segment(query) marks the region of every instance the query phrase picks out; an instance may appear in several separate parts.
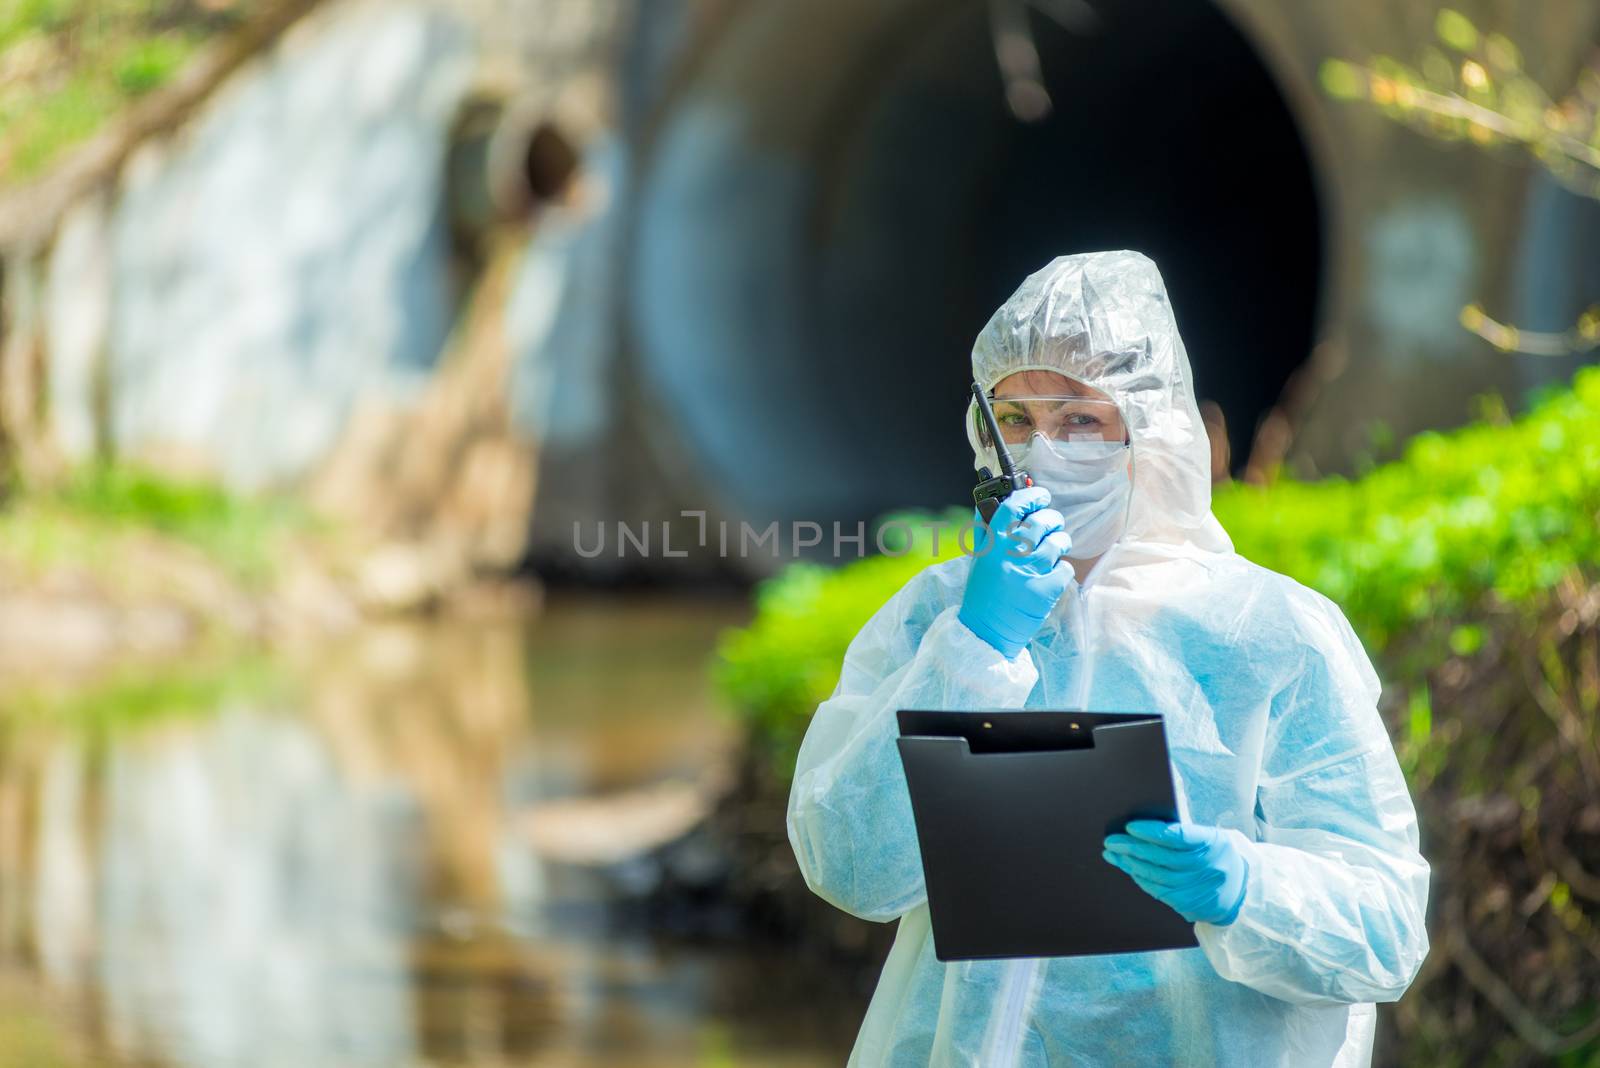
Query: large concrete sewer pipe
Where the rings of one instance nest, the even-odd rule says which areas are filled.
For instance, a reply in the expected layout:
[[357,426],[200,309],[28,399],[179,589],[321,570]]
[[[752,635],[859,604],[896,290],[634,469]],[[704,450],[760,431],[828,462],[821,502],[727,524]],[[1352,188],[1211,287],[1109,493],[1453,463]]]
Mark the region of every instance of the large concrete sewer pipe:
[[971,339],[1025,275],[1061,253],[1127,246],[1149,253],[1163,269],[1196,371],[1199,396],[1219,402],[1227,418],[1235,466],[1242,464],[1258,419],[1311,348],[1322,259],[1322,222],[1311,161],[1286,102],[1249,42],[1221,10],[1198,0],[1121,0],[1093,5],[1041,4],[1025,16],[1051,109],[1035,122],[1017,119],[996,60],[993,8],[975,0],[771,0],[742,5],[693,63],[659,113],[641,160],[627,277],[627,364],[637,381],[642,425],[703,499],[684,501],[734,520],[852,522],[899,507],[959,504],[971,488],[971,460],[962,429]]

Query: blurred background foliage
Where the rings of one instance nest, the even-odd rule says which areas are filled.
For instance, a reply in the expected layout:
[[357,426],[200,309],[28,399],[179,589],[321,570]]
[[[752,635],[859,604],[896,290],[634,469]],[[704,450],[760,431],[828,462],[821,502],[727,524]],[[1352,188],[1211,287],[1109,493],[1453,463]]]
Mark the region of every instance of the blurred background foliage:
[[1407,122],[1424,134],[1444,140],[1469,140],[1483,147],[1520,145],[1576,191],[1589,196],[1600,194],[1600,177],[1593,169],[1600,165],[1600,72],[1591,67],[1582,71],[1573,90],[1555,100],[1524,68],[1521,50],[1504,34],[1481,31],[1465,14],[1442,8],[1434,18],[1437,43],[1425,47],[1414,64],[1381,53],[1363,65],[1340,59],[1326,59],[1320,70],[1321,85],[1334,99],[1370,101],[1390,118]]
[[168,82],[206,41],[237,26],[252,6],[247,0],[0,0],[0,181],[24,180],[41,174],[69,148],[85,140],[131,102]]
[[[1324,91],[1335,100],[1370,102],[1382,115],[1442,141],[1465,141],[1490,151],[1525,150],[1566,188],[1581,196],[1600,198],[1600,64],[1580,69],[1574,87],[1556,99],[1525,68],[1521,49],[1504,34],[1482,31],[1463,13],[1447,8],[1438,11],[1433,25],[1437,42],[1424,47],[1413,64],[1382,53],[1362,64],[1331,57],[1322,63],[1318,77]],[[1600,346],[1600,302],[1590,305],[1565,332],[1534,332],[1494,319],[1476,301],[1461,310],[1461,324],[1503,351],[1552,356],[1589,352]]]
[[36,573],[60,564],[118,566],[126,558],[108,550],[120,540],[154,533],[202,554],[238,581],[258,586],[265,585],[282,559],[285,539],[325,527],[301,501],[285,496],[235,494],[208,480],[176,478],[127,463],[99,462],[72,469],[50,485],[15,486],[0,516],[0,559]]
[[[1600,367],[1580,371],[1570,388],[1548,392],[1523,418],[1508,419],[1498,399],[1485,398],[1480,421],[1457,431],[1418,435],[1397,457],[1353,478],[1219,485],[1213,508],[1243,556],[1313,587],[1341,605],[1377,662],[1385,687],[1382,707],[1419,808],[1426,854],[1436,867],[1431,916],[1434,946],[1424,973],[1388,1021],[1399,1039],[1385,1045],[1394,1063],[1443,1065],[1518,1064],[1535,1055],[1575,1065],[1600,1065],[1600,1027],[1593,998],[1600,976],[1600,761],[1595,760],[1600,701]],[[786,780],[812,709],[832,692],[848,640],[888,597],[930,561],[962,551],[947,531],[937,554],[925,527],[905,555],[864,560],[832,571],[798,564],[760,587],[753,623],[724,635],[716,669],[720,687],[750,726],[773,780]],[[1495,1014],[1473,1013],[1475,997],[1495,1007]]]

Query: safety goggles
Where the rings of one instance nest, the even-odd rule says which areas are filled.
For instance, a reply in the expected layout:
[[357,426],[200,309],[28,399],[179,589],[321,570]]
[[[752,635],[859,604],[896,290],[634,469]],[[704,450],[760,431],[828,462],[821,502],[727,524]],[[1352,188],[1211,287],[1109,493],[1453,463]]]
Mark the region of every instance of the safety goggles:
[[[1002,439],[1010,446],[1026,445],[1036,434],[1053,441],[1113,442],[1121,444],[1126,442],[1126,429],[1115,404],[1110,401],[1071,395],[1039,396],[1008,396],[997,399],[991,395],[991,402]],[[975,401],[970,407],[969,417],[972,421],[978,442],[985,448],[993,448],[993,442]]]

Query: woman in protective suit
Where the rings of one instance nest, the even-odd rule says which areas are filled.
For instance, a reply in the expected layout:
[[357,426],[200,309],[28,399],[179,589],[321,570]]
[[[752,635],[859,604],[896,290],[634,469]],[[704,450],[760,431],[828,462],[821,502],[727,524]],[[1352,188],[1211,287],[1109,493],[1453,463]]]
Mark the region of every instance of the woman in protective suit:
[[[1000,430],[1037,485],[1004,501],[990,527],[1015,530],[1025,552],[984,552],[929,566],[893,596],[850,643],[835,694],[819,706],[800,750],[788,810],[788,834],[808,886],[827,901],[864,919],[901,922],[851,1057],[851,1065],[1214,1065],[1299,1068],[1369,1064],[1377,1003],[1400,997],[1429,948],[1424,924],[1429,868],[1419,853],[1415,811],[1376,706],[1381,683],[1341,611],[1321,594],[1239,557],[1210,510],[1210,446],[1194,400],[1190,366],[1156,265],[1139,253],[1119,251],[1061,257],[1027,279],[984,328],[973,349],[973,378],[993,396]],[[1034,708],[1159,711],[1164,717],[1182,823],[1138,821],[1107,839],[1105,858],[1194,923],[1200,948],[1122,955],[941,963],[935,958],[917,840],[895,737],[898,708],[977,709]],[[967,421],[977,465],[997,466],[980,422]]]

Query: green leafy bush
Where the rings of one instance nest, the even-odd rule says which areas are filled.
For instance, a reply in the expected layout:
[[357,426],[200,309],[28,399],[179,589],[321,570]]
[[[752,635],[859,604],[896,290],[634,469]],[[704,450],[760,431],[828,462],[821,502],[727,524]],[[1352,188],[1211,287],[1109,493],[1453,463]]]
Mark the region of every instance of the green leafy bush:
[[943,516],[899,515],[886,517],[880,527],[906,536],[897,542],[884,538],[893,555],[871,556],[836,570],[806,563],[794,565],[758,588],[756,617],[748,627],[726,633],[719,646],[716,673],[719,688],[754,728],[756,736],[772,751],[774,760],[790,766],[812,709],[834,689],[847,643],[876,610],[913,575],[933,561],[951,558],[961,551],[954,530],[970,522],[970,512],[953,511]]
[[1491,403],[1492,419],[1451,433],[1425,433],[1411,440],[1400,461],[1378,467],[1356,480],[1330,479],[1312,484],[1281,480],[1265,487],[1238,485],[1216,495],[1215,511],[1242,554],[1318,589],[1340,604],[1372,649],[1381,650],[1395,634],[1429,620],[1468,612],[1490,594],[1501,604],[1531,605],[1552,590],[1573,568],[1600,560],[1600,369],[1587,369],[1576,377],[1572,388],[1548,396],[1524,417],[1512,423]]

